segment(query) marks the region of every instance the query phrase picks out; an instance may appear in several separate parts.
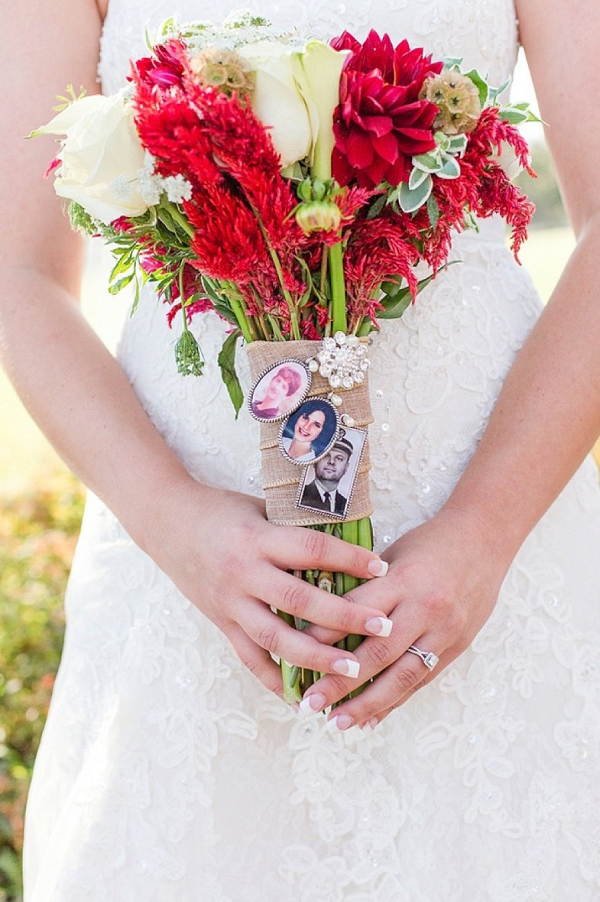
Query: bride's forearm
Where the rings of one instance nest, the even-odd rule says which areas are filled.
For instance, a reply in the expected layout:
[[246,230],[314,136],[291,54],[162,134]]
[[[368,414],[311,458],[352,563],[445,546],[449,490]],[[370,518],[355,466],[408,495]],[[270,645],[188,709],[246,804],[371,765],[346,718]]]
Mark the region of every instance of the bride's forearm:
[[508,375],[482,439],[469,465],[447,503],[447,508],[461,511],[478,520],[497,546],[500,553],[511,560],[527,535],[565,485],[592,446],[600,431],[600,219],[595,216],[581,233],[577,246],[550,301],[517,357]]
[[142,408],[120,366],[96,336],[65,289],[35,269],[25,267],[7,272],[0,290],[7,293],[0,307],[0,343],[4,365],[25,405],[58,452],[78,477],[108,504],[139,544],[144,545],[143,526],[157,497],[190,478],[186,470],[158,433]]

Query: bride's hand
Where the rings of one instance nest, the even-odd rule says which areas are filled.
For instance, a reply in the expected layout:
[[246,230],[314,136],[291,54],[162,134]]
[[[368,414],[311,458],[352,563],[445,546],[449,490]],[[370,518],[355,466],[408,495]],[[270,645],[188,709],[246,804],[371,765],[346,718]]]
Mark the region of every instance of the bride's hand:
[[303,528],[275,526],[266,520],[264,502],[246,495],[205,487],[191,480],[156,501],[142,545],[186,597],[227,636],[239,658],[268,689],[282,695],[281,673],[269,653],[276,654],[289,663],[324,673],[354,674],[350,681],[355,687],[359,663],[354,655],[339,650],[289,626],[271,610],[271,606],[321,626],[345,633],[379,635],[391,626],[378,606],[358,606],[314,587],[291,574],[287,570],[322,569],[345,572],[366,579],[376,576],[386,567],[377,555],[320,532]]
[[[406,534],[383,554],[390,564],[387,576],[353,590],[348,596],[356,603],[379,607],[393,620],[392,636],[383,641],[373,638],[367,638],[355,652],[362,666],[360,682],[376,677],[358,696],[335,708],[329,716],[333,728],[343,730],[355,725],[373,727],[412,696],[415,691],[435,679],[449,663],[464,651],[491,615],[509,564],[495,546],[489,530],[469,522],[459,512],[446,510],[428,522]],[[355,687],[349,680],[328,674],[307,690],[301,708],[304,713],[318,712],[343,698]],[[440,660],[431,672],[417,655],[406,651],[410,646],[436,654]],[[309,632],[321,641],[337,641],[339,634],[312,627]]]

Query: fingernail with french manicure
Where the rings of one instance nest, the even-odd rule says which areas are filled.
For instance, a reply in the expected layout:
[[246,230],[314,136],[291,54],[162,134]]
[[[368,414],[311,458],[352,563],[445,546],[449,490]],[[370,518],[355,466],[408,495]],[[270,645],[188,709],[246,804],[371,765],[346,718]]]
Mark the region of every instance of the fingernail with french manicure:
[[369,734],[373,732],[377,726],[378,722],[377,718],[372,718],[364,724],[363,724],[361,728],[364,733]]
[[350,728],[354,723],[354,719],[350,716],[346,714],[340,714],[327,721],[326,727],[329,732],[334,733],[342,732]]
[[340,659],[332,663],[332,669],[335,673],[352,678],[357,678],[360,671],[360,666],[359,662],[351,659]]
[[388,571],[388,563],[380,559],[374,559],[369,562],[368,567],[368,571],[372,576],[377,577],[382,577],[386,575]]
[[308,695],[303,698],[299,705],[299,710],[302,716],[310,716],[319,713],[325,707],[326,699],[321,693],[315,692]]
[[370,634],[384,638],[389,637],[391,633],[393,625],[392,620],[382,617],[371,617],[365,624],[366,628]]

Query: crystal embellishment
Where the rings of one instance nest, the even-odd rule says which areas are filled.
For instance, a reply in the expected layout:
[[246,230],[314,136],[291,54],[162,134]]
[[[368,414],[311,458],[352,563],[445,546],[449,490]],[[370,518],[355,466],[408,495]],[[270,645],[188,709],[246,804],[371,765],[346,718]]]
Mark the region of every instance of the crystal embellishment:
[[347,335],[340,331],[333,336],[323,339],[322,347],[316,356],[319,374],[328,381],[333,390],[349,390],[364,382],[366,373],[370,365],[367,347],[356,335]]

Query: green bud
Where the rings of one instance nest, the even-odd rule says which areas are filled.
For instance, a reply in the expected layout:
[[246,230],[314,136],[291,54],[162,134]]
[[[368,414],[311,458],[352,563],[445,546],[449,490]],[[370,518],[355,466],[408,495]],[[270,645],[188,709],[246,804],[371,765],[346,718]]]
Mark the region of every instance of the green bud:
[[341,212],[338,206],[332,202],[324,201],[315,201],[299,205],[295,212],[296,220],[306,235],[316,231],[336,231],[340,228],[342,220]]
[[312,186],[312,199],[315,201],[322,201],[326,196],[328,192],[328,188],[327,183],[320,179],[314,179]]
[[312,187],[310,178],[305,178],[299,185],[297,191],[298,197],[302,200],[308,202],[312,200]]

